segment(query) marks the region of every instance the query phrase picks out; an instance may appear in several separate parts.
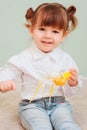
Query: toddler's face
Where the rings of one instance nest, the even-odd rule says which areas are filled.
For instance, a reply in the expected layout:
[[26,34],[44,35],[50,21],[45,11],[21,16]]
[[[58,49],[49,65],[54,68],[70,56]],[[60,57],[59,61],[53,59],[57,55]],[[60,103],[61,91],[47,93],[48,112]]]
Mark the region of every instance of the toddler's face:
[[35,43],[40,50],[46,53],[47,53],[53,50],[54,49],[64,40],[65,36],[63,33],[63,30],[61,30],[48,26],[37,26],[31,30],[31,33],[33,37]]

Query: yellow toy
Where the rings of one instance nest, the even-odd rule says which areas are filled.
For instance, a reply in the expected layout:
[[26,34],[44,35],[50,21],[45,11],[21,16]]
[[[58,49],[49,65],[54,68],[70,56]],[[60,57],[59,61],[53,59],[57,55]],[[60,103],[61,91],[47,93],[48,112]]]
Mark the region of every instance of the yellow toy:
[[[39,82],[32,97],[30,100],[30,103],[32,101],[38,92],[41,87],[42,87],[43,83],[47,81],[47,80],[51,80],[52,82],[52,86],[50,88],[49,93],[49,97],[53,96],[54,87],[55,85],[60,87],[61,85],[61,87],[65,85],[70,76],[70,72],[65,72],[59,76],[53,77],[48,77],[42,81]],[[44,93],[44,88],[43,91]]]
[[53,82],[58,86],[62,86],[66,84],[66,82],[69,78],[70,76],[70,72],[65,72],[64,74],[59,77],[55,77],[53,78]]

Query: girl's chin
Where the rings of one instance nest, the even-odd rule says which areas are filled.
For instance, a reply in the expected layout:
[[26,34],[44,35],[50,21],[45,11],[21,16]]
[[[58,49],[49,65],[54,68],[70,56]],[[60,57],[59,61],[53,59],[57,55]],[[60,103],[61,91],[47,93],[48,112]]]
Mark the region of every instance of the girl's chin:
[[51,52],[52,50],[41,49],[42,52],[47,53]]

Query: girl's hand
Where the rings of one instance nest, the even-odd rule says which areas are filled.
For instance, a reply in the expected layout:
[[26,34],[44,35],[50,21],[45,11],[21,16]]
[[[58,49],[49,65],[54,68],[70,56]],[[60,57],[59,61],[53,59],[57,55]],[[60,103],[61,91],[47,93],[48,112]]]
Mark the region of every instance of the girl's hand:
[[6,92],[11,90],[15,90],[16,86],[15,88],[15,83],[11,80],[8,80],[0,82],[0,91],[2,92]]
[[76,69],[70,69],[70,71],[69,71],[71,75],[68,81],[68,84],[72,87],[78,85],[78,74]]

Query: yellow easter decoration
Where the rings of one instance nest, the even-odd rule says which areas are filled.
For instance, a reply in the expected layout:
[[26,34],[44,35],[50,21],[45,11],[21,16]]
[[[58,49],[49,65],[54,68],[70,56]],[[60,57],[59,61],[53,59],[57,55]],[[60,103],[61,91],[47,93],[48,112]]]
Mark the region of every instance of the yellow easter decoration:
[[53,82],[58,86],[64,86],[62,85],[66,84],[66,82],[69,78],[70,76],[70,72],[65,72],[64,74],[59,77],[55,77],[53,78]]
[[42,81],[39,82],[32,97],[30,100],[30,102],[33,100],[38,93],[41,87],[42,87],[42,88],[42,92],[44,92],[44,88],[41,86],[43,86],[43,85],[47,80],[51,80],[52,81],[52,85],[50,87],[49,93],[49,97],[53,96],[53,93],[55,85],[60,87],[61,85],[61,87],[65,85],[71,74],[69,73],[71,72],[65,72],[62,74],[59,75],[61,76],[51,77],[49,76]]

